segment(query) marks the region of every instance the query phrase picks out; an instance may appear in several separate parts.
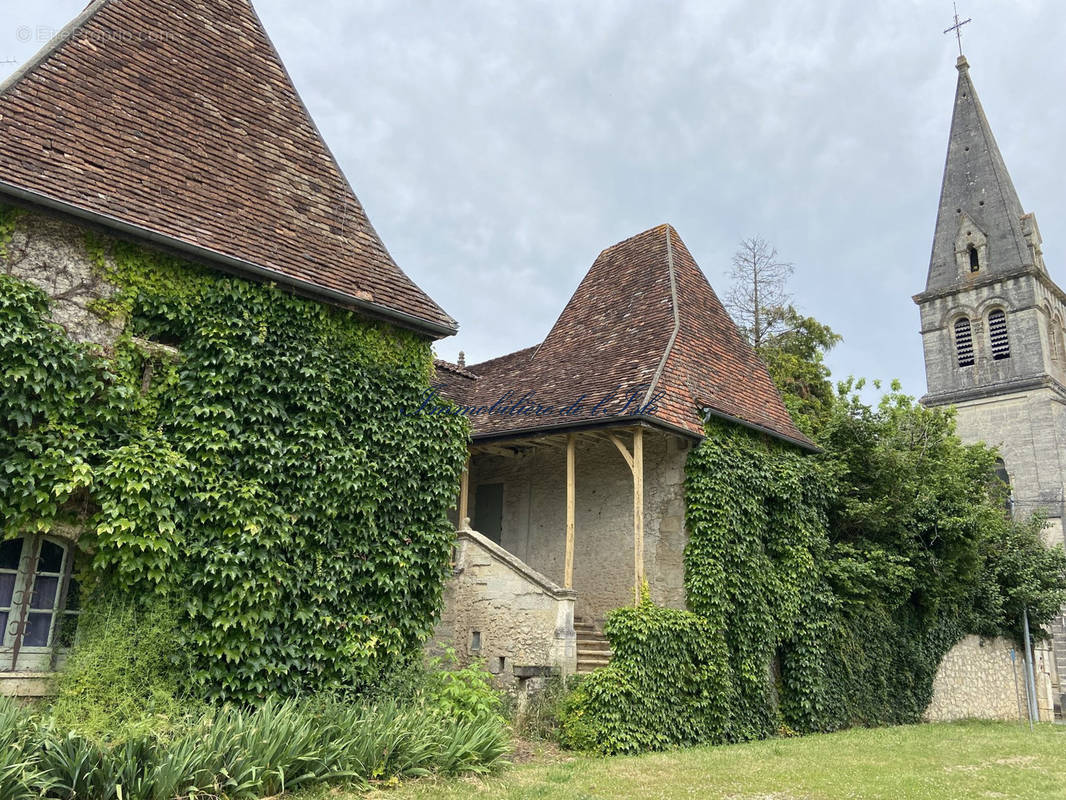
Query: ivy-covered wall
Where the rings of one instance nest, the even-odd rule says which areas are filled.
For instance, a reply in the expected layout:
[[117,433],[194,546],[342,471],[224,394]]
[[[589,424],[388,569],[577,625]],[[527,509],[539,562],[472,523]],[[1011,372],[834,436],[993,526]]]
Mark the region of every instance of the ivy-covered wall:
[[[431,376],[432,349],[419,335],[129,244],[82,233],[55,252],[80,252],[111,290],[98,293],[89,310],[119,335],[111,348],[77,343],[49,319],[51,301],[44,290],[9,274],[0,277],[0,513],[5,536],[74,522],[83,532],[79,543],[89,556],[83,580],[102,597],[108,590],[166,596],[180,608],[174,648],[188,658],[191,684],[208,697],[251,699],[273,692],[365,686],[407,659],[432,630],[454,538],[446,517],[466,454],[464,422],[460,417],[411,415]],[[0,218],[7,274],[20,243],[19,227],[43,224],[36,214],[19,215],[7,209]]]
[[587,677],[569,697],[563,717],[564,740],[572,746],[606,753],[631,752],[701,742],[742,741],[780,733],[829,731],[849,726],[918,722],[929,703],[942,656],[965,634],[1010,635],[1025,605],[1036,627],[1056,614],[1066,586],[1066,561],[1061,550],[1047,550],[1040,541],[1039,520],[1016,525],[1004,515],[1001,489],[993,480],[994,450],[964,446],[954,435],[951,416],[892,394],[876,409],[841,400],[823,437],[827,450],[815,456],[724,421],[708,423],[705,439],[688,456],[685,487],[688,542],[684,558],[688,611],[659,608],[649,601],[611,613],[605,630],[615,650],[611,664]]

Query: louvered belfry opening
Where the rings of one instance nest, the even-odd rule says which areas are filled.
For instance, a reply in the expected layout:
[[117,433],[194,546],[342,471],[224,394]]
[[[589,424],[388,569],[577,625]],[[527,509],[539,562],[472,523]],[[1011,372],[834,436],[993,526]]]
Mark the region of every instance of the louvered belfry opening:
[[1010,358],[1010,348],[1007,331],[1005,312],[1001,309],[994,309],[988,316],[989,334],[993,360],[1002,360]]
[[959,367],[964,367],[974,365],[974,355],[971,326],[969,319],[965,318],[960,318],[954,324],[957,359],[957,363]]

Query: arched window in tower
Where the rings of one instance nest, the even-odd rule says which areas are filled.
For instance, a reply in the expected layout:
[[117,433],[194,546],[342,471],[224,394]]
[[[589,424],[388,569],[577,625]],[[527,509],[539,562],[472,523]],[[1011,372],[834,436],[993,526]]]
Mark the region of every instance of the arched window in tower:
[[957,358],[957,363],[959,367],[965,367],[974,365],[974,355],[971,326],[969,319],[964,317],[955,321],[954,326],[955,343]]
[[1005,313],[1002,309],[995,309],[989,313],[988,320],[989,337],[991,346],[993,360],[1002,360],[1010,358],[1010,350]]
[[1066,361],[1066,339],[1064,339],[1064,331],[1062,318],[1059,314],[1055,314],[1051,318],[1049,325],[1049,334],[1051,357],[1053,361],[1061,363]]
[[970,272],[973,273],[978,272],[980,268],[979,254],[977,248],[971,243],[968,248],[968,252]]
[[1005,464],[1002,458],[997,458],[995,463],[994,472],[998,481],[1002,483],[1005,490],[1005,495],[1004,499],[1005,509],[1008,515],[1012,515],[1013,511],[1014,502],[1009,475],[1006,469]]

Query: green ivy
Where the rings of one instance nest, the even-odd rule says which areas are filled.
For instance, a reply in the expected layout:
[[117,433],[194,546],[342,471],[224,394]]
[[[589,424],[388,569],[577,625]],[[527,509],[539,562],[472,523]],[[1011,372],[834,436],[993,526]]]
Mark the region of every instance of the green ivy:
[[874,410],[852,397],[846,384],[819,434],[827,449],[820,455],[803,454],[781,442],[729,423],[713,422],[687,460],[685,582],[689,612],[660,609],[645,600],[639,608],[614,611],[605,630],[615,652],[610,664],[586,677],[568,697],[562,716],[563,741],[572,747],[605,753],[632,752],[700,742],[738,741],[769,736],[781,731],[817,732],[852,726],[918,722],[931,699],[934,678],[943,655],[966,633],[1018,636],[1021,608],[1029,608],[1035,635],[1057,612],[1066,596],[1066,555],[1040,541],[1041,519],[1016,525],[1004,515],[1002,488],[990,479],[996,452],[982,446],[964,446],[955,435],[952,415],[923,408],[894,392]]
[[650,601],[646,586],[639,607],[613,610],[604,627],[614,652],[611,663],[587,676],[566,699],[562,715],[561,741],[571,748],[608,754],[637,752],[724,739],[728,726],[728,707],[722,700],[732,694],[725,639],[705,618],[687,611],[660,607]]
[[740,741],[772,734],[780,725],[774,679],[775,659],[804,614],[804,601],[818,581],[818,563],[827,548],[825,506],[829,489],[816,460],[780,442],[727,423],[710,422],[705,440],[690,453],[686,469],[686,523],[690,537],[685,553],[685,577],[688,606],[724,633],[732,677],[732,695],[721,700],[730,710],[729,738]]
[[93,553],[88,579],[103,595],[108,588],[164,597],[178,606],[174,646],[190,657],[193,686],[204,696],[250,700],[273,693],[329,688],[363,688],[400,666],[430,633],[449,565],[453,533],[447,519],[465,457],[465,423],[458,417],[407,414],[425,393],[433,366],[429,343],[417,335],[263,285],[224,275],[121,241],[91,238],[86,243],[97,268],[117,290],[93,310],[124,323],[124,333],[106,357],[72,341],[48,319],[48,300],[42,292],[10,277],[0,277],[0,426],[0,511],[6,536],[73,518],[86,530],[80,543]]

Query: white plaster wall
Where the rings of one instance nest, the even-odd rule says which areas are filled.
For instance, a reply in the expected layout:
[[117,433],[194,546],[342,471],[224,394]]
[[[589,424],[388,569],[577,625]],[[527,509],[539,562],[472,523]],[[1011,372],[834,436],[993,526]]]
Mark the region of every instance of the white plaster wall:
[[[634,579],[632,473],[615,446],[607,441],[579,437],[575,451],[575,527],[574,588],[577,592],[576,616],[600,622],[610,610],[633,602]],[[525,450],[513,456],[478,455],[471,461],[470,518],[475,518],[477,484],[503,482],[502,546],[561,586],[564,576],[566,507],[564,450],[539,447]],[[684,578],[683,555],[685,543],[683,482],[688,439],[653,430],[644,431],[644,460],[645,572],[654,601],[670,607],[684,607]],[[624,431],[619,437],[629,447],[631,436]]]

